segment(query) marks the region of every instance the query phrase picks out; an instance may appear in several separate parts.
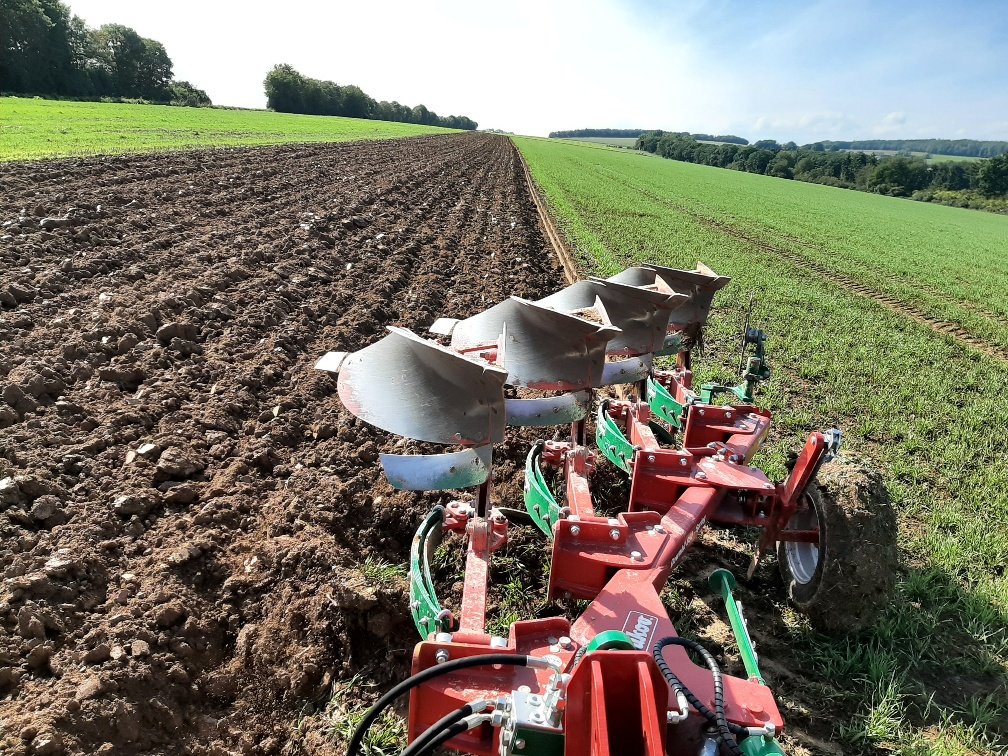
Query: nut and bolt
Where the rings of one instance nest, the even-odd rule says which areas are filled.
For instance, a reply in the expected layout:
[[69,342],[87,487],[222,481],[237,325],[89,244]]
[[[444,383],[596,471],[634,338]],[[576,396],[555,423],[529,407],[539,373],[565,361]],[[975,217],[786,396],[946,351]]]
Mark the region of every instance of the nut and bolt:
[[654,527],[654,532],[658,534],[663,534],[666,532],[663,526],[659,524]]
[[446,662],[450,659],[450,655],[448,651],[444,649],[439,649],[435,655],[435,659],[438,664],[442,664]]
[[705,473],[701,470],[697,471],[695,477],[700,480],[705,480],[707,477],[706,473]]
[[688,461],[685,457],[681,457],[683,458],[680,458],[680,466],[684,467],[688,465]]
[[647,456],[647,460],[650,464],[651,463],[655,462],[655,456],[654,454],[650,454]]
[[541,705],[543,701],[541,696],[537,694],[532,695],[528,696],[528,703],[530,706],[537,707]]
[[570,534],[574,537],[578,537],[581,531],[580,526],[576,525],[572,525],[570,529]]
[[525,739],[517,739],[514,744],[514,750],[524,750],[526,745]]
[[559,645],[566,650],[572,649],[573,644],[572,639],[567,636],[561,636],[559,639]]
[[638,562],[643,561],[643,556],[641,552],[635,550],[631,552],[631,556],[632,560]]
[[618,541],[620,537],[620,532],[618,528],[614,528],[610,530],[610,536],[614,541]]

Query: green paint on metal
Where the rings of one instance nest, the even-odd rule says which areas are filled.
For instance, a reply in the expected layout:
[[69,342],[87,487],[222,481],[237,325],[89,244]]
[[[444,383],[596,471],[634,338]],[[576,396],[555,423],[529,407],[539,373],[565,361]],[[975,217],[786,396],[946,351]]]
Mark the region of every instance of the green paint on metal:
[[646,398],[652,412],[660,418],[677,429],[682,427],[683,405],[677,402],[663,385],[648,377],[646,385]]
[[607,411],[609,401],[603,401],[599,407],[596,424],[596,440],[597,446],[608,459],[627,473],[631,474],[631,464],[634,454],[634,449],[622,431]]
[[736,584],[735,578],[729,570],[719,569],[713,572],[709,579],[709,583],[712,588],[720,593],[724,601],[732,629],[739,647],[743,662],[750,679],[754,679],[762,685],[766,685],[758,667],[757,657],[738,603],[734,599],[732,589]]
[[410,556],[410,607],[415,624],[422,639],[426,640],[430,634],[450,630],[448,617],[442,617],[443,611],[435,592],[430,569],[430,557],[440,538],[445,512],[443,507],[437,506],[428,514],[413,538]]
[[553,527],[559,518],[560,508],[548,487],[544,478],[539,464],[544,446],[541,441],[534,445],[527,456],[525,468],[524,501],[526,509],[538,527],[551,539],[553,538]]
[[775,739],[765,736],[750,736],[742,741],[739,745],[741,752],[746,756],[764,756],[783,755],[784,752]]
[[635,650],[635,647],[627,634],[621,631],[613,630],[609,630],[598,634],[590,641],[586,647],[586,653],[602,650]]
[[513,749],[514,756],[563,756],[565,749],[565,742],[563,733],[558,731],[519,726],[515,730],[515,735],[512,743],[516,744],[520,741],[524,741],[524,746],[521,750]]

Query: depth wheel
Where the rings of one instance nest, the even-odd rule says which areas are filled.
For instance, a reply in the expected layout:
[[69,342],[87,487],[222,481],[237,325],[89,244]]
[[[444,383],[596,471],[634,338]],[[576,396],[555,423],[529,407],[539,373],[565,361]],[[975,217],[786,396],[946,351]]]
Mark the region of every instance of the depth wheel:
[[805,495],[802,508],[793,515],[786,529],[802,530],[819,527],[819,543],[779,542],[777,546],[778,564],[791,602],[806,615],[817,629],[830,633],[852,633],[867,627],[888,603],[898,565],[896,520],[889,496],[878,472],[866,462],[851,460],[836,460],[823,465]]

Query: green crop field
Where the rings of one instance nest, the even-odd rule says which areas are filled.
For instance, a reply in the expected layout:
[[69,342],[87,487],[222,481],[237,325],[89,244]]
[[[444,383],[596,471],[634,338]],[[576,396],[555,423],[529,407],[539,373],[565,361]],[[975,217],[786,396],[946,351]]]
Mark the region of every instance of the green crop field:
[[[848,452],[869,456],[882,470],[900,515],[903,570],[892,606],[872,629],[855,638],[827,639],[784,610],[787,639],[773,648],[774,660],[802,678],[788,683],[814,711],[829,711],[837,753],[959,754],[1004,753],[1008,745],[1008,459],[1004,426],[1008,363],[927,326],[922,315],[957,325],[970,338],[998,349],[1008,346],[1008,217],[921,203],[548,140],[518,138],[517,142],[587,272],[606,276],[640,261],[692,268],[698,259],[734,279],[717,301],[697,379],[733,378],[739,335],[750,291],[756,296],[755,319],[766,331],[773,375],[759,399],[777,415],[779,435],[767,449],[761,464],[782,478],[785,449],[797,448],[812,429],[842,426]],[[834,273],[855,280],[867,293],[856,294],[835,284]],[[876,295],[914,311],[910,317],[878,302]]]
[[3,96],[0,100],[0,161],[46,158],[134,151],[216,146],[258,145],[297,142],[319,142],[390,138],[451,131],[441,128],[410,124],[326,116],[301,115],[271,112],[92,102],[57,101]]
[[579,137],[577,138],[571,138],[570,141],[590,143],[616,147],[626,147],[633,148],[638,140],[634,137]]

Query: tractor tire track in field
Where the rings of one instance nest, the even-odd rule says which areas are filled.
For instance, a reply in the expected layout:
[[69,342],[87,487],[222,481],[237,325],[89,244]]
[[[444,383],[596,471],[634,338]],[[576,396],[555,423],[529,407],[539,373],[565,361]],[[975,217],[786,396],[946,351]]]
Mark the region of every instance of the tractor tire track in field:
[[[339,754],[323,705],[353,679],[384,685],[407,670],[414,636],[403,578],[375,579],[366,561],[401,563],[430,499],[393,491],[379,473],[377,453],[418,448],[353,419],[335,397],[333,377],[312,370],[317,357],[331,349],[357,350],[381,338],[388,324],[423,332],[439,316],[466,317],[511,294],[535,299],[563,285],[563,274],[543,238],[516,149],[504,137],[470,134],[374,142],[210,150],[0,165],[0,472],[0,753],[27,756],[44,747],[63,754]],[[502,449],[497,492],[520,490],[524,448]],[[43,217],[68,219],[44,230]]]
[[906,302],[833,270],[798,253],[773,244],[765,239],[753,235],[731,224],[703,214],[610,174],[610,179],[634,191],[639,192],[711,229],[751,245],[808,274],[831,283],[851,293],[869,299],[898,314],[919,323],[965,347],[973,349],[1008,365],[1008,350],[979,338],[967,331],[958,324],[934,317]]

